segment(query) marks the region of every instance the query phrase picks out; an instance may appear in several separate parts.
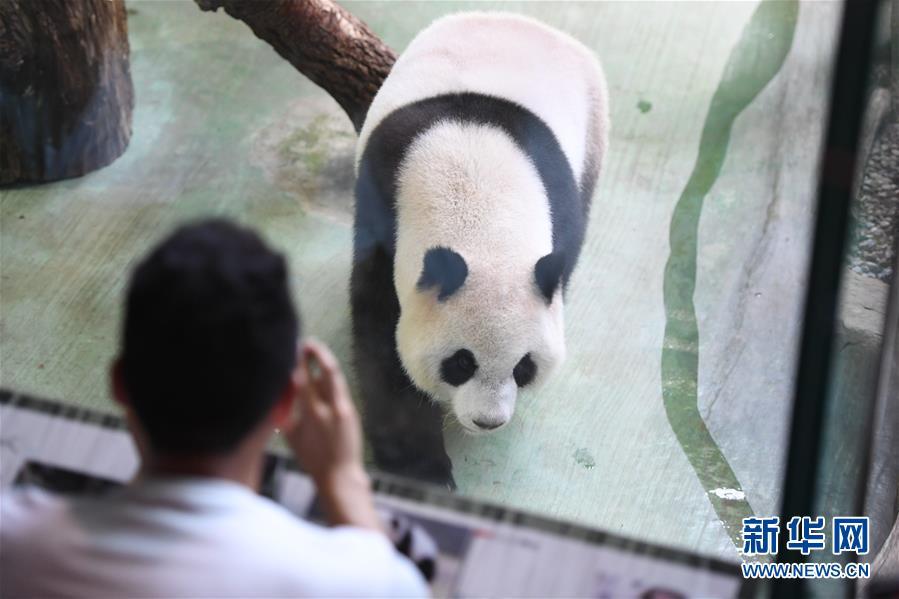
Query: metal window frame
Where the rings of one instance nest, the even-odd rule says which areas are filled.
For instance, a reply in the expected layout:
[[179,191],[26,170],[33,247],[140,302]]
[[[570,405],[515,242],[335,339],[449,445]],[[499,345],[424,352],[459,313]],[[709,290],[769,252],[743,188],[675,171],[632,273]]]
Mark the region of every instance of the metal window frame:
[[[840,286],[855,178],[863,174],[857,162],[866,100],[867,83],[873,57],[873,46],[878,5],[878,0],[844,0],[834,73],[831,83],[830,103],[824,149],[818,175],[817,204],[793,403],[781,508],[781,525],[784,529],[779,536],[778,562],[803,562],[807,559],[800,552],[787,549],[786,523],[792,516],[814,516],[816,489],[819,478],[820,451],[826,425],[827,390],[830,383]],[[805,597],[811,595],[807,582],[801,579],[777,579],[771,582],[771,596],[777,598]],[[872,399],[865,429],[871,428],[875,403]],[[860,496],[855,504],[862,505]]]

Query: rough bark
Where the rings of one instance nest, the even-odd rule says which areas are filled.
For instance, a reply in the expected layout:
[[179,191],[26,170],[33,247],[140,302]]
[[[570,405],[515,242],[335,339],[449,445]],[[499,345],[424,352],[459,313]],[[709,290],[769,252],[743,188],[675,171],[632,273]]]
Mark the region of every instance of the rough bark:
[[49,181],[82,175],[109,164],[125,150],[130,139],[133,91],[129,67],[129,50],[124,0],[1,0],[0,5],[0,184],[21,181]]
[[247,24],[256,36],[269,44],[298,70],[332,96],[349,116],[357,132],[361,128],[367,109],[396,59],[396,54],[386,45],[360,20],[331,0],[273,0],[266,2],[255,0],[195,0],[202,10],[211,11],[223,8],[228,15]]

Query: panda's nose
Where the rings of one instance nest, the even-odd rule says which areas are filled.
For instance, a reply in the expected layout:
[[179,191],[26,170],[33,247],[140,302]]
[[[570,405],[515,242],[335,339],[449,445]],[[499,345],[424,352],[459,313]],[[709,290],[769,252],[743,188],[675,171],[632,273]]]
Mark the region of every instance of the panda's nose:
[[493,430],[503,425],[504,421],[495,420],[479,419],[474,419],[473,422],[474,425],[483,430]]

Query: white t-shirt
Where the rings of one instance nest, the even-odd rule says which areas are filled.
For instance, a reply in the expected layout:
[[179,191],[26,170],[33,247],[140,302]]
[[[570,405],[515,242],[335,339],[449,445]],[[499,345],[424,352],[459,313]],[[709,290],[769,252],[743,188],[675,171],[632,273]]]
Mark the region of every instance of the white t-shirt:
[[218,479],[187,478],[146,480],[105,496],[64,499],[33,488],[0,494],[0,596],[5,597],[336,597],[361,596],[390,597],[429,595],[424,581],[411,562],[397,552],[383,534],[352,527],[323,528],[297,518],[277,504],[236,483]]

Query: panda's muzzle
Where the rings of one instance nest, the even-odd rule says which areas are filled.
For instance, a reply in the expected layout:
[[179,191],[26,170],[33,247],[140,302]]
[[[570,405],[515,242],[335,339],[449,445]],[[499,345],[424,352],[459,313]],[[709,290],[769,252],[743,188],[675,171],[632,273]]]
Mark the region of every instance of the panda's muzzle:
[[459,393],[453,398],[453,409],[459,421],[469,433],[480,434],[491,432],[501,428],[511,420],[516,402],[517,386],[510,376],[509,379],[498,384],[485,384],[479,380],[462,386]]

